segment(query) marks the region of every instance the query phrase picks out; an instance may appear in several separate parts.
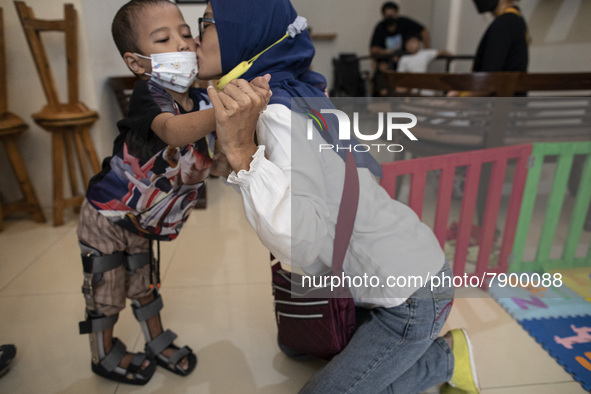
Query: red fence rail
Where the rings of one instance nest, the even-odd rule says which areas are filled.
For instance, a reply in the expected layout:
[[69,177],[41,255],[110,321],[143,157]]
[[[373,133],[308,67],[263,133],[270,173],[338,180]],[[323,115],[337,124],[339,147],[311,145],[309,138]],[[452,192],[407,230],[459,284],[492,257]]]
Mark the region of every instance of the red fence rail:
[[[395,198],[398,176],[411,175],[409,205],[420,218],[422,218],[427,171],[439,171],[439,181],[434,224],[433,228],[435,235],[443,248],[445,243],[450,210],[452,202],[452,195],[455,171],[459,167],[466,167],[466,171],[453,265],[454,275],[461,275],[465,274],[465,267],[477,199],[481,172],[483,164],[488,163],[492,165],[480,235],[476,272],[468,275],[481,277],[487,273],[502,273],[507,272],[509,256],[512,250],[527,173],[527,164],[532,151],[532,144],[525,144],[420,158],[384,163],[381,184],[393,199]],[[512,187],[497,267],[490,267],[490,255],[493,245],[506,171],[510,160],[516,160]]]

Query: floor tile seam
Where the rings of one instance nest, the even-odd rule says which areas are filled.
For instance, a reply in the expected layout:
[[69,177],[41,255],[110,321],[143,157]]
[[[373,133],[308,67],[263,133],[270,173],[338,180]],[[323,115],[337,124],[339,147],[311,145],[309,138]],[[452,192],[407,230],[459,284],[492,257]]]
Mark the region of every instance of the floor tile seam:
[[0,298],[3,292],[16,280],[26,271],[34,264],[38,261],[40,257],[44,255],[49,250],[53,247],[57,245],[66,235],[69,231],[64,231],[56,240],[56,241],[49,245],[45,248],[38,254],[27,264],[10,280],[0,289]]
[[201,288],[211,288],[215,287],[236,286],[241,286],[264,285],[269,285],[269,288],[271,288],[271,283],[266,281],[259,282],[247,282],[233,283],[211,284],[187,285],[167,285],[163,287],[166,289],[180,289]]
[[498,386],[486,386],[482,384],[482,379],[479,379],[481,386],[481,390],[505,389],[516,388],[521,388],[536,387],[554,385],[558,384],[562,384],[579,383],[575,380],[565,381],[542,382],[540,383],[527,383],[510,385]]
[[37,293],[33,293],[11,294],[0,294],[0,299],[16,298],[25,297],[36,297],[55,296],[74,295],[78,296],[82,293],[71,291],[73,292],[59,292]]

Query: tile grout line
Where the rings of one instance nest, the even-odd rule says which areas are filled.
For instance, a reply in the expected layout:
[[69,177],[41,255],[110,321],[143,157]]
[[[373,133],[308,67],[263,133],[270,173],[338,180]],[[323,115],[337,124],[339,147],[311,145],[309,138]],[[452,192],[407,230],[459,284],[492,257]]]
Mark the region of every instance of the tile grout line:
[[6,289],[11,284],[34,264],[38,261],[40,257],[44,255],[46,252],[57,244],[64,238],[68,235],[68,231],[64,231],[64,233],[60,236],[50,245],[42,251],[35,257],[31,260],[32,261],[28,264],[0,289],[0,297],[2,297],[2,294]]
[[254,282],[232,283],[213,284],[193,285],[167,285],[165,289],[181,289],[202,288],[210,288],[226,286],[240,286],[263,285],[269,285],[269,289],[271,289],[271,283],[269,279],[269,282],[265,281],[266,282]]
[[541,383],[534,383],[526,384],[528,383],[503,386],[502,386],[481,387],[482,390],[504,389],[517,388],[536,387],[541,386],[545,386],[561,384],[565,384],[576,383],[580,385],[582,384],[573,378],[573,380],[569,381],[561,381]]

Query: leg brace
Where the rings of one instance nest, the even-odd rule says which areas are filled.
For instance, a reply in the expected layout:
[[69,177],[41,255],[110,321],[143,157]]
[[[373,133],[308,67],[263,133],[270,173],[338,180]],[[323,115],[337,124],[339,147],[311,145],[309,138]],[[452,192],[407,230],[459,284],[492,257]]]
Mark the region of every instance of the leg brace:
[[97,250],[89,248],[83,245],[83,249],[88,252],[82,258],[84,273],[84,279],[82,290],[86,303],[86,307],[85,320],[79,323],[80,334],[90,334],[89,337],[93,364],[105,361],[106,354],[104,350],[103,335],[103,331],[112,328],[118,319],[118,313],[110,316],[104,315],[97,307],[95,300],[95,294],[94,285],[102,280],[105,272],[113,270],[123,265],[130,274],[149,263],[149,253],[141,253],[132,255],[128,255],[122,252],[118,252],[107,255],[102,255]]

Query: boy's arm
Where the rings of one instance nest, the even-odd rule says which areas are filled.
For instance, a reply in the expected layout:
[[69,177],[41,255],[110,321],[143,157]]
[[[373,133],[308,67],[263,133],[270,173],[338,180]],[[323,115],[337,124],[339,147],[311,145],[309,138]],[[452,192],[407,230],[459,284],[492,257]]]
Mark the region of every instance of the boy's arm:
[[203,110],[184,114],[176,115],[168,112],[164,112],[156,116],[152,122],[151,127],[155,134],[167,144],[174,147],[185,146],[198,140],[215,130],[215,118],[213,108]]
[[[197,141],[216,129],[216,122],[213,108],[202,110],[185,114],[175,115],[169,112],[164,112],[156,116],[152,122],[151,127],[154,132],[167,144],[174,147],[184,146]],[[270,76],[258,77],[254,79],[249,83],[245,81],[246,85],[250,85],[263,99],[262,101],[252,101],[248,103],[256,108],[259,113],[263,111],[268,103],[271,96],[270,89],[268,83]],[[240,90],[246,89],[241,85],[237,84]]]

